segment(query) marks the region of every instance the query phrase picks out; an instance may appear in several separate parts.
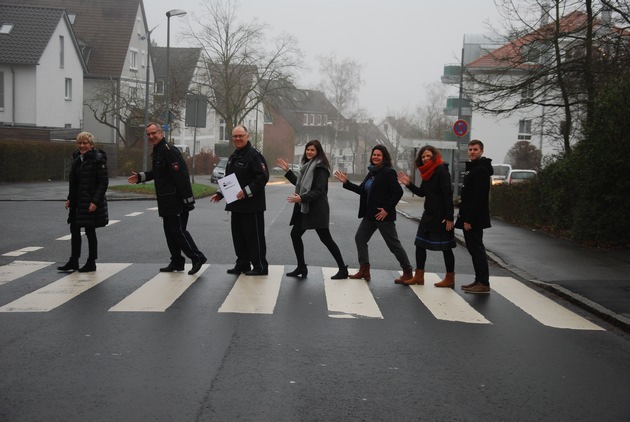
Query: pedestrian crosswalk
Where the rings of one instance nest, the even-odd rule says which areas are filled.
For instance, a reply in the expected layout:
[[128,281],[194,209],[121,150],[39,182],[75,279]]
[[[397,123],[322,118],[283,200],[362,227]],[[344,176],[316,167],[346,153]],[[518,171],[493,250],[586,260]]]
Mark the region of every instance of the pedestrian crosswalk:
[[[196,283],[203,283],[203,289],[216,289],[214,293],[223,295],[220,299],[221,305],[214,311],[224,314],[274,314],[284,283],[296,281],[284,276],[285,268],[281,265],[271,265],[267,276],[226,275],[224,270],[205,273],[212,265],[206,263],[196,275],[188,275],[189,263],[184,272],[158,273],[147,280],[139,280],[139,286],[116,303],[109,305],[108,312],[165,312]],[[47,312],[63,306],[94,287],[119,274],[134,274],[131,263],[98,263],[98,271],[90,273],[54,273],[48,269],[47,276],[55,278],[43,286],[6,303],[0,294],[0,313]],[[379,303],[379,298],[374,293],[375,279],[370,283],[360,280],[331,280],[331,276],[337,272],[336,268],[321,267],[321,272],[312,267],[308,279],[309,283],[322,283],[328,317],[335,319],[384,319]],[[511,277],[491,277],[492,296],[499,295],[515,306],[518,312],[522,311],[543,325],[561,329],[584,330],[603,330],[599,326],[573,312]],[[433,283],[441,279],[437,274],[426,273],[424,286],[413,285],[410,289],[418,300],[418,306],[423,306],[438,320],[456,323],[492,325],[492,323],[471,301],[467,301],[461,291],[434,287]],[[0,286],[27,279],[39,271],[46,271],[53,262],[17,261],[0,267]],[[225,283],[217,283],[216,277],[228,280],[231,286],[225,294]],[[392,284],[392,288],[403,294],[406,288]],[[308,290],[309,294],[321,294],[319,290]]]

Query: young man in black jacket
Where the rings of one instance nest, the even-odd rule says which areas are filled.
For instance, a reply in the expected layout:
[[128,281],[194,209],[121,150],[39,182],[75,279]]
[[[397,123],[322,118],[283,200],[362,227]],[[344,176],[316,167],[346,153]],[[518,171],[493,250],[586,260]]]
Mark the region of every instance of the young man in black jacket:
[[161,272],[183,271],[185,262],[182,252],[192,260],[192,267],[188,274],[196,274],[207,260],[204,254],[199,250],[187,229],[187,224],[190,211],[194,209],[195,200],[192,192],[192,188],[186,163],[178,149],[168,145],[164,137],[162,129],[155,123],[149,123],[145,129],[149,142],[153,143],[152,164],[152,171],[138,173],[132,172],[128,179],[129,184],[134,184],[154,180],[158,204],[158,211],[163,220],[163,226],[171,258],[169,265],[160,269]]
[[461,194],[461,202],[459,208],[459,214],[455,226],[463,230],[466,246],[471,256],[475,274],[474,282],[461,287],[466,293],[479,294],[485,294],[490,293],[489,274],[488,262],[485,247],[483,243],[483,229],[490,228],[489,197],[491,182],[490,177],[493,173],[490,159],[483,157],[484,145],[480,140],[471,140],[468,145],[468,154],[470,161],[466,163],[466,167]]

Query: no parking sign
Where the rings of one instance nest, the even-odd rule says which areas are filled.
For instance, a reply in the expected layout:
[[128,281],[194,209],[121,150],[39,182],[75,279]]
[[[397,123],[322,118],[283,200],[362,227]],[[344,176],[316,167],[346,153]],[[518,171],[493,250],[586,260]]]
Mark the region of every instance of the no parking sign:
[[461,137],[465,136],[468,132],[468,123],[464,120],[460,119],[455,122],[453,126],[453,132],[456,136]]

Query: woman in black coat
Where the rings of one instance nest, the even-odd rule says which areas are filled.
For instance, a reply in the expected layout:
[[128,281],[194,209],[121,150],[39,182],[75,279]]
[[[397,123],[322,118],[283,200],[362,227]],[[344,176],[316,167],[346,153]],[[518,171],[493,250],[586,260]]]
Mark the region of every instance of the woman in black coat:
[[296,188],[294,194],[288,197],[288,202],[295,203],[290,223],[293,227],[291,231],[291,237],[298,264],[295,270],[285,275],[292,277],[307,277],[308,271],[304,256],[304,249],[302,237],[306,230],[315,229],[322,242],[328,249],[333,256],[339,268],[338,272],[330,279],[344,279],[348,277],[347,267],[344,262],[339,248],[332,238],[329,228],[329,218],[330,210],[327,196],[328,188],[328,180],[330,176],[330,166],[321,144],[318,140],[311,140],[306,144],[299,176],[295,175],[289,168],[288,162],[279,158],[276,163],[286,172],[285,176]]
[[454,216],[453,195],[450,175],[438,150],[432,146],[428,145],[421,148],[415,163],[420,172],[422,182],[419,188],[410,181],[409,176],[401,172],[398,173],[398,181],[403,184],[413,193],[424,198],[424,212],[418,227],[415,243],[416,249],[416,271],[413,278],[402,283],[409,285],[415,284],[424,285],[424,271],[426,259],[426,250],[442,251],[446,268],[446,275],[444,279],[434,284],[437,287],[446,287],[453,288],[455,284],[454,277],[454,268],[455,262],[452,248],[456,247],[453,228],[454,224]]
[[392,168],[391,157],[385,146],[377,145],[372,149],[369,171],[362,183],[357,185],[349,181],[346,174],[338,170],[335,173],[335,177],[343,183],[343,187],[360,195],[360,201],[358,217],[362,219],[355,236],[360,267],[357,273],[348,278],[371,280],[368,246],[368,242],[376,230],[380,232],[387,246],[399,262],[403,271],[403,275],[395,280],[396,284],[413,278],[412,268],[406,253],[399,240],[395,224],[396,216],[396,206],[402,196],[403,191],[397,180],[396,171]]
[[[70,226],[71,236],[71,256],[69,260],[64,266],[58,267],[58,271],[67,271],[92,272],[96,270],[97,248],[96,228],[108,225],[108,209],[105,194],[108,187],[108,173],[106,163],[107,159],[104,151],[94,148],[94,140],[93,135],[87,132],[81,132],[77,137],[78,150],[73,154],[73,162],[69,174],[69,193],[64,207],[69,210],[68,222]],[[79,259],[81,252],[81,226],[85,229],[86,236],[88,240],[89,252],[86,264],[79,269]]]

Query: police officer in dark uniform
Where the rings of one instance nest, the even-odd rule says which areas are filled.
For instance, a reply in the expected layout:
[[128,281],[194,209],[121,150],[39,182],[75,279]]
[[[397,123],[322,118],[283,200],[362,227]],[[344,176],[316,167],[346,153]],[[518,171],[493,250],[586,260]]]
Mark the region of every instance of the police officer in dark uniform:
[[[235,174],[241,188],[237,195],[237,200],[226,205],[226,210],[231,212],[231,228],[234,247],[237,258],[235,267],[226,271],[230,274],[244,274],[253,276],[268,275],[268,264],[266,260],[266,248],[264,214],[266,209],[265,192],[265,186],[269,179],[267,164],[263,155],[249,143],[249,135],[245,126],[239,125],[232,130],[233,142],[236,148],[235,152],[229,157],[226,169],[226,175]],[[211,197],[211,202],[219,202],[223,197],[222,192],[218,192]]]
[[205,256],[197,247],[190,234],[186,229],[190,211],[194,209],[195,200],[193,196],[188,169],[180,151],[175,147],[168,145],[164,137],[162,129],[155,123],[149,123],[145,130],[149,141],[153,144],[152,161],[152,171],[138,173],[132,172],[128,179],[129,183],[134,184],[154,180],[158,204],[159,215],[163,220],[163,226],[168,247],[171,254],[171,260],[168,266],[159,269],[162,272],[184,271],[185,261],[182,252],[192,260],[192,267],[188,274],[196,274],[207,260]]

